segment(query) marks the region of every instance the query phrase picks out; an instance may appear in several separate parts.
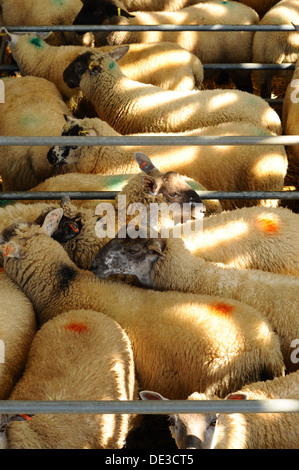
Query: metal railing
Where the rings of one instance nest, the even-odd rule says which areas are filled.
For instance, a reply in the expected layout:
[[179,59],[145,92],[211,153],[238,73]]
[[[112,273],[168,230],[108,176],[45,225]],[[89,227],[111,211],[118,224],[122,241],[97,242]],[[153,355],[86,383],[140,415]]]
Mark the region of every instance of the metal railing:
[[[161,414],[184,413],[212,412],[231,413],[282,413],[299,412],[299,400],[283,399],[273,399],[269,400],[218,400],[198,401],[178,400],[156,401],[12,401],[0,400],[0,413],[25,413],[29,414],[48,413],[82,413],[91,414],[95,413],[114,414]],[[159,145],[299,145],[299,135],[293,136],[251,137],[247,136],[233,137],[142,137],[131,137],[127,136],[115,137],[27,137],[11,136],[0,137],[0,146],[28,145],[32,146],[47,145],[136,145],[144,146]],[[213,32],[228,31],[295,32],[293,25],[136,25],[132,26],[94,25],[42,25],[37,26],[5,26],[9,32],[33,33],[44,32],[150,31],[209,31]],[[113,199],[119,191],[78,192],[74,191],[46,192],[21,192],[0,192],[0,200],[25,200],[60,199],[64,196],[69,196],[73,199]],[[299,191],[243,191],[239,192],[227,191],[197,191],[202,199],[299,199]],[[204,70],[295,70],[295,64],[267,64],[246,63],[242,64],[203,64]],[[14,72],[18,71],[18,66],[0,64],[0,71]],[[275,102],[280,100],[266,100]]]

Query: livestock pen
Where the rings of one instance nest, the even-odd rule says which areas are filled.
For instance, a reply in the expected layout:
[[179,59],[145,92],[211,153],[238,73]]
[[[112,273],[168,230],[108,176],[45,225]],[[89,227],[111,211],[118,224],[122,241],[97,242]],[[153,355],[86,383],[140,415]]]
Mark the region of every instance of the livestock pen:
[[[279,400],[228,401],[222,400],[204,402],[171,400],[167,401],[97,402],[86,402],[66,401],[58,402],[0,401],[0,413],[14,414],[71,413],[135,414],[162,415],[177,413],[201,413],[205,412],[234,413],[299,413],[299,400]],[[0,136],[0,146],[29,145],[33,146],[52,145],[140,145],[144,146],[157,145],[216,145],[220,146],[231,145],[299,145],[299,135],[295,136],[284,135],[269,137],[204,137],[200,138],[192,137],[131,137],[127,136],[117,137],[79,137],[75,136],[41,137]],[[197,191],[202,200],[209,199],[276,199],[282,201],[282,205],[289,206],[298,212],[299,188],[299,170],[290,167],[290,171],[286,178],[286,186],[284,191],[248,191],[244,192],[220,191]],[[293,31],[293,27],[288,25],[282,26],[262,26],[212,25],[196,26],[192,25],[184,26],[163,25],[155,26],[92,26],[88,25],[88,31],[143,31],[147,30],[164,31]],[[23,192],[0,192],[0,203],[27,200],[39,200],[48,199],[59,200],[65,196],[69,196],[72,200],[91,199],[97,199],[110,200],[116,197],[119,191],[73,192]],[[204,64],[204,70],[273,70],[294,69],[294,64],[249,64]],[[7,30],[13,32],[62,32],[87,31],[85,26],[63,25],[65,26],[6,26]],[[13,74],[18,71],[17,66],[3,63],[6,45],[3,39],[1,49],[0,75]],[[271,100],[267,101],[273,106],[281,106],[283,99]]]

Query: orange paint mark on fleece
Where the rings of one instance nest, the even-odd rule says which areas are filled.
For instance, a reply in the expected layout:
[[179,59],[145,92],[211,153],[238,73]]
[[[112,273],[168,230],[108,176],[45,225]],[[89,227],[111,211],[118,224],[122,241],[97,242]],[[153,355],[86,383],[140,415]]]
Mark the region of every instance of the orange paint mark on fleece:
[[75,332],[79,334],[88,330],[88,326],[82,323],[71,323],[67,325],[65,325],[65,329]]
[[4,268],[0,267],[0,273],[2,273],[3,272],[4,274]]
[[257,228],[258,228],[262,231],[267,234],[277,234],[279,229],[279,222],[276,217],[276,216],[270,214],[268,215],[262,216],[257,218],[256,224]]
[[213,313],[224,315],[230,314],[234,309],[234,306],[229,305],[223,302],[219,302],[211,306]]

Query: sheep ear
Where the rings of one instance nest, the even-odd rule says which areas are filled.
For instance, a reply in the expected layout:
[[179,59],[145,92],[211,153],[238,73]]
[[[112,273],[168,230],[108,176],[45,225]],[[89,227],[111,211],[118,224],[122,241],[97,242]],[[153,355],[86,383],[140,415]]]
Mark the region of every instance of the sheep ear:
[[121,59],[129,50],[130,46],[128,45],[124,46],[121,46],[116,48],[108,53],[111,58],[115,61],[117,61]]
[[20,257],[20,249],[18,245],[13,241],[6,243],[0,245],[0,252],[4,257],[8,258],[12,258],[19,259]]
[[154,165],[151,160],[145,153],[141,152],[136,152],[134,156],[135,156],[135,159],[139,166],[140,170],[141,170],[144,172],[149,175],[150,174],[154,171],[159,171]]
[[79,120],[77,119],[72,116],[65,114],[63,115],[66,122],[69,123],[77,122]]
[[140,391],[139,394],[142,400],[168,400],[168,399],[164,397],[160,394],[156,392],[152,391],[144,390],[146,391]]
[[145,192],[146,192],[154,196],[156,196],[159,194],[161,187],[161,181],[157,180],[153,177],[148,175],[149,176],[142,176],[141,179],[141,184]]
[[150,240],[147,247],[149,251],[152,251],[160,257],[165,257],[162,250],[163,250],[163,243],[161,239],[152,239],[154,240]]
[[247,400],[248,398],[248,394],[243,392],[236,392],[232,393],[228,394],[225,399],[234,400]]
[[56,231],[63,215],[63,210],[62,208],[58,208],[48,213],[44,220],[42,227],[42,228],[45,232],[47,234],[50,236]]

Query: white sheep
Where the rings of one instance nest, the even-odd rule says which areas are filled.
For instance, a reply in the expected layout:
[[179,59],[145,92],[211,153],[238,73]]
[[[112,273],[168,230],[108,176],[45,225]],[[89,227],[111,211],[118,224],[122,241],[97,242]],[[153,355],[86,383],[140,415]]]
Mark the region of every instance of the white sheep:
[[[64,24],[67,25],[71,24],[82,6],[81,0],[65,0],[61,1],[45,0],[42,2],[32,2],[32,0],[0,0],[0,6],[2,10],[2,20],[5,25],[60,25]],[[58,45],[75,40],[76,36],[72,33],[63,32],[51,34],[49,41]]]
[[[197,25],[218,24],[235,24],[254,25],[259,23],[259,16],[254,10],[245,5],[236,2],[216,0],[209,2],[202,2],[182,9],[178,11],[154,11],[148,12],[142,11],[134,11],[130,13],[119,7],[118,2],[114,0],[101,0],[100,4],[91,0],[86,0],[83,5],[74,22],[75,25],[102,24],[125,25],[161,25],[165,24],[182,25],[193,24]],[[125,31],[107,32],[94,32],[97,46],[137,43],[150,43],[164,41],[174,42],[193,53],[204,63],[242,63],[251,61],[253,32],[221,32],[175,31]],[[230,73],[238,88],[252,93],[252,85],[249,72],[234,71]]]
[[4,267],[9,276],[22,288],[33,304],[40,325],[69,309],[90,309],[102,312],[116,321],[127,333],[132,345],[138,382],[140,387],[148,389],[157,389],[171,398],[184,399],[195,390],[204,391],[208,387],[220,396],[253,381],[283,375],[285,368],[277,335],[272,330],[267,320],[256,309],[232,300],[222,298],[175,292],[159,292],[110,281],[98,279],[93,273],[81,270],[71,261],[61,245],[49,237],[62,215],[59,209],[48,214],[42,228],[22,223],[14,227],[1,246],[2,252],[10,246],[9,253],[5,258]]
[[[194,55],[178,45],[170,42],[166,43],[161,42],[152,44],[131,44],[128,53],[119,61],[119,65],[124,74],[133,80],[155,85],[165,89],[182,90],[191,90],[201,87],[204,75],[202,62]],[[99,48],[80,46],[51,46],[34,34],[17,34],[7,33],[12,54],[19,68],[22,75],[31,75],[43,77],[54,83],[65,99],[82,99],[82,93],[80,89],[70,89],[63,80],[63,72],[70,63],[80,54],[89,50],[95,52],[99,50],[106,52],[112,50],[117,46],[106,46]]]
[[[16,385],[8,399],[13,400],[85,400],[95,401],[102,400],[133,400],[137,398],[137,384],[135,380],[134,363],[131,345],[127,335],[115,321],[98,311],[77,309],[64,312],[43,325],[34,337],[23,376]],[[7,449],[118,449],[123,447],[133,421],[133,415],[114,414],[69,414],[36,414],[31,419],[20,422],[12,422],[7,429]]]
[[[196,181],[208,190],[231,191],[249,191],[253,190],[268,191],[279,191],[283,189],[288,162],[284,147],[275,145],[239,146],[219,146],[215,145],[207,146],[167,146],[160,145],[146,147],[146,153],[162,173],[171,169]],[[144,150],[141,146],[63,146],[52,146],[48,153],[48,159],[51,164],[58,165],[58,170],[66,172],[113,174],[128,174],[137,173],[138,167],[134,157],[135,153]],[[214,126],[210,126],[183,133],[167,133],[167,137],[241,136],[245,135],[260,136],[272,136],[272,133],[249,123],[241,122],[239,123],[225,123]],[[88,119],[75,119],[71,117],[67,117],[62,130],[62,135],[67,136],[83,134],[87,136],[105,136],[118,137],[121,135],[115,131],[105,122],[98,118]],[[222,200],[222,206],[225,210],[246,205],[277,205],[277,201],[253,200]],[[166,134],[130,134],[138,138],[143,135],[160,137]]]
[[[298,449],[299,433],[299,413],[235,413],[231,414],[221,413],[201,413],[199,403],[199,413],[193,414],[176,414],[170,416],[170,430],[178,449]],[[226,395],[226,400],[257,400],[288,399],[299,400],[299,371],[288,375],[263,382],[259,382],[244,386],[241,390]],[[140,392],[141,398],[145,400],[166,400],[160,393],[145,390]],[[195,392],[189,396],[187,400],[218,400],[217,396],[205,393],[205,394]]]
[[144,286],[157,290],[166,291],[170,290],[230,298],[243,302],[254,307],[266,316],[274,331],[278,334],[286,367],[289,372],[293,372],[299,368],[299,364],[292,361],[292,347],[293,341],[299,338],[299,302],[298,298],[299,278],[295,276],[293,282],[289,282],[289,276],[268,273],[264,276],[264,272],[252,270],[238,270],[234,268],[224,268],[191,255],[185,247],[182,239],[173,237],[167,238],[140,237],[133,239],[128,236],[124,238],[117,237],[105,245],[92,260],[91,269],[100,278],[106,278],[112,274],[123,274],[135,275]]
[[[252,51],[252,61],[258,63],[270,63],[278,64],[296,62],[299,51],[299,36],[297,32],[284,32],[280,31],[270,32],[256,31],[254,37]],[[299,0],[281,0],[267,12],[260,22],[259,25],[284,25],[299,24]],[[277,72],[269,71],[253,71],[253,80],[255,85],[261,95],[266,98],[271,98],[271,81],[274,74],[283,74],[287,80],[291,80],[292,72]]]
[[[0,135],[5,136],[58,136],[65,121],[64,114],[70,114],[68,109],[55,85],[47,80],[42,78],[28,76],[17,78],[4,78],[5,92],[5,103],[0,104]],[[9,191],[26,190],[37,185],[41,181],[55,173],[46,158],[48,147],[44,146],[4,146],[0,147],[0,173],[2,177],[3,191]]]
[[[187,249],[193,254],[201,257],[208,261],[222,263],[228,266],[243,269],[258,269],[278,274],[299,275],[299,215],[283,207],[272,208],[252,207],[250,208],[243,208],[225,212],[203,219],[203,232],[196,232],[193,228],[182,235]],[[188,223],[192,226],[194,222]]]
[[26,296],[21,290],[8,276],[1,268],[0,271],[0,286],[1,292],[0,315],[0,400],[7,399],[17,381],[20,377],[24,369],[30,347],[37,328],[36,323],[35,314],[32,304]]
[[196,90],[187,92],[170,90],[166,90],[129,79],[122,72],[116,62],[128,51],[128,46],[121,46],[108,53],[93,53],[89,51],[79,55],[65,70],[63,76],[65,81],[71,89],[80,86],[86,98],[93,104],[98,116],[109,124],[118,132],[125,134],[145,132],[181,132],[224,122],[247,122],[269,130],[277,134],[281,134],[281,123],[277,113],[270,107],[268,103],[258,96],[238,90]]

